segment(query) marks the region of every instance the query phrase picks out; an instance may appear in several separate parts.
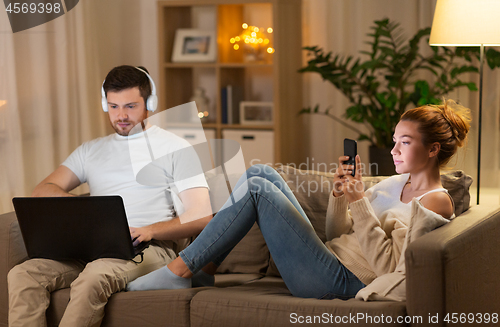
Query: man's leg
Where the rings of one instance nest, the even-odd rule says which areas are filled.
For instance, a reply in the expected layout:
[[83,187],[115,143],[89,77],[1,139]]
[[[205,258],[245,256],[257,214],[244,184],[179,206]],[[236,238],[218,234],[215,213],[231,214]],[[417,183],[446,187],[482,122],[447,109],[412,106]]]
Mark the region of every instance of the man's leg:
[[73,327],[84,326],[100,326],[102,320],[104,316],[104,308],[107,303],[108,299],[111,295],[124,289],[128,282],[138,277],[164,266],[176,258],[173,250],[156,246],[151,246],[144,250],[144,262],[137,264],[130,260],[114,259],[99,259],[89,263],[77,279],[71,285],[70,301],[60,323],[60,327],[67,326]]
[[62,262],[46,259],[32,259],[14,267],[8,274],[9,304],[9,326],[33,326],[42,327],[47,325],[45,313],[50,303],[50,293],[56,290],[69,287],[86,265],[82,262],[74,261],[68,261]]

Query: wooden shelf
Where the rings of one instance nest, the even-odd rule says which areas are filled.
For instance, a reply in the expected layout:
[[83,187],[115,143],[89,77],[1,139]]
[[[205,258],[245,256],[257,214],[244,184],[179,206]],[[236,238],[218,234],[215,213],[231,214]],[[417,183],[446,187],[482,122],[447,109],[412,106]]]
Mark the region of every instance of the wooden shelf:
[[[188,0],[184,1],[158,1],[159,17],[160,79],[158,91],[161,108],[171,108],[190,101],[196,87],[203,87],[210,102],[211,123],[203,123],[204,128],[214,129],[218,138],[222,137],[222,131],[227,129],[272,131],[274,135],[273,141],[274,159],[276,163],[302,162],[301,152],[303,139],[297,132],[300,128],[300,120],[296,117],[302,106],[302,78],[298,71],[302,65],[301,22],[301,0]],[[217,61],[208,63],[175,63],[171,62],[175,31],[180,28],[214,29],[217,36]],[[273,125],[247,125],[222,123],[222,89],[229,85],[238,88],[243,95],[241,101],[255,101],[274,102]],[[261,27],[273,27],[271,42],[275,52],[271,55],[266,53],[263,61],[245,61],[242,49],[235,51],[228,40],[242,32],[242,22]],[[236,110],[240,107],[236,104],[232,107]]]
[[173,63],[167,62],[169,63],[163,63],[163,68],[242,68],[263,67],[273,67],[273,63],[258,62],[236,63]]
[[220,127],[224,129],[246,129],[265,130],[274,130],[274,126],[272,125],[251,125],[231,124],[221,124]]
[[214,63],[176,63],[166,62],[168,63],[163,63],[163,67],[166,68],[216,68],[218,64]]
[[256,67],[273,67],[273,64],[271,63],[253,62],[249,62],[247,63],[221,63],[217,64],[218,67],[225,68],[237,68]]

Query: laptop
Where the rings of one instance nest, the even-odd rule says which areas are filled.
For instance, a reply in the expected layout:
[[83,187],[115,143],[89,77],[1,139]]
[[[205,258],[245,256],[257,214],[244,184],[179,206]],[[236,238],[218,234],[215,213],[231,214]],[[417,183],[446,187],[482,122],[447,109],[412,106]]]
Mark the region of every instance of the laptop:
[[149,242],[142,242],[134,248],[132,241],[122,198],[118,196],[91,196],[87,197],[19,197],[13,198],[13,203],[29,258],[44,258],[58,260],[79,259],[87,261],[91,261],[101,258],[107,258],[132,259],[149,245]]

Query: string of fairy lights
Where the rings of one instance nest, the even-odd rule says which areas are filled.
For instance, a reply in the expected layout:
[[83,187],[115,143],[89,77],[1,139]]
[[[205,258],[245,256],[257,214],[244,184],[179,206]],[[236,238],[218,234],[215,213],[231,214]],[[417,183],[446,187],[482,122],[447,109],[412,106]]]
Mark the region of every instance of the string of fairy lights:
[[233,49],[238,50],[244,45],[252,48],[256,50],[260,50],[261,48],[265,48],[267,53],[271,54],[275,52],[275,49],[271,46],[271,41],[267,34],[273,34],[273,30],[270,26],[267,29],[254,26],[250,26],[246,23],[242,24],[243,31],[240,35],[230,38],[230,43],[233,44]]

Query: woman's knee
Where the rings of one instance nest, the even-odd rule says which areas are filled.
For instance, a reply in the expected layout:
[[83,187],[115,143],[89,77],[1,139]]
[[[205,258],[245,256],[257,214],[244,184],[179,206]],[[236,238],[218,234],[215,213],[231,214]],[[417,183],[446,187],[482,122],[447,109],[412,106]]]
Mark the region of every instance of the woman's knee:
[[256,164],[247,169],[247,173],[249,177],[255,176],[259,176],[269,180],[273,181],[280,177],[280,176],[276,170],[272,167],[264,164]]
[[251,193],[264,194],[268,194],[270,193],[279,191],[274,184],[274,183],[263,177],[257,176],[253,176],[248,179],[248,184],[249,190]]
[[267,166],[263,164],[257,164],[253,165],[247,169],[247,173],[251,176],[258,176],[262,174],[266,169]]

